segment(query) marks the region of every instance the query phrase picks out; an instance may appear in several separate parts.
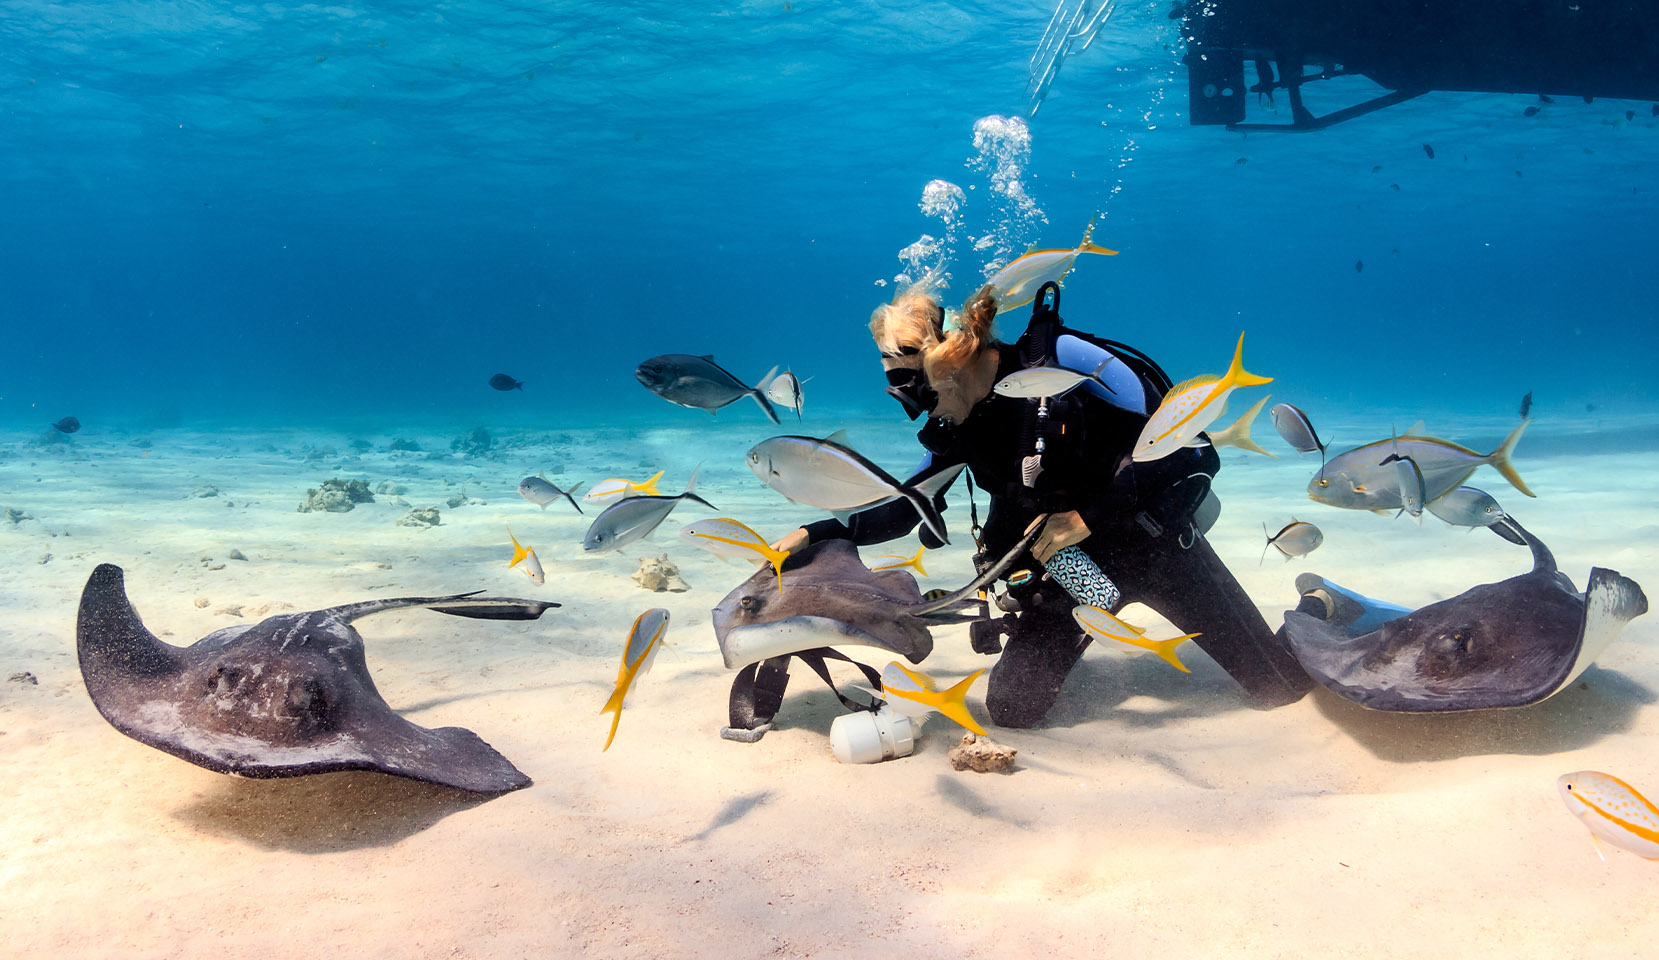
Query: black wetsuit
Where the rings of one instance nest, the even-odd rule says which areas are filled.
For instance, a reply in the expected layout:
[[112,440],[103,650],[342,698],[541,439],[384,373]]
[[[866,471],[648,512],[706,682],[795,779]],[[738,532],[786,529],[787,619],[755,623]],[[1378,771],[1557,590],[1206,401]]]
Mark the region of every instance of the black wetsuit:
[[[1080,545],[1122,592],[1119,605],[1143,602],[1188,634],[1263,707],[1295,702],[1312,686],[1309,678],[1190,520],[1220,464],[1213,447],[1185,448],[1159,460],[1136,464],[1128,456],[1148,417],[1119,407],[1081,388],[1049,401],[1043,469],[1029,489],[1021,482],[1021,461],[1033,449],[1036,401],[990,395],[975,406],[963,424],[951,426],[931,417],[917,436],[931,456],[911,482],[963,462],[991,502],[982,535],[985,555],[996,559],[1015,545],[1038,514],[1077,510],[1091,532]],[[1076,601],[1055,582],[1041,578],[1042,566],[1027,554],[1009,568],[1037,572],[1024,586],[1009,589],[1019,608],[1004,653],[990,675],[986,704],[995,724],[1031,727],[1046,715],[1089,640],[1070,615]],[[912,505],[901,499],[851,516],[847,523],[831,519],[807,525],[812,541],[846,537],[863,546],[905,536],[920,521]],[[1002,345],[998,379],[1022,368],[1020,345]],[[1161,398],[1153,385],[1147,384],[1146,409],[1154,409]]]

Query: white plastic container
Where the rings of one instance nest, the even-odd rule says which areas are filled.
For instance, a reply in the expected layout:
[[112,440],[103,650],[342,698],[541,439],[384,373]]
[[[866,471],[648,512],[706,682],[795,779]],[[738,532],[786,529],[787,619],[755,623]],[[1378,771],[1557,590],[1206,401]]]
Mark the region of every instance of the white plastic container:
[[913,752],[920,725],[913,717],[894,712],[890,706],[884,705],[874,712],[860,711],[841,715],[832,722],[829,733],[831,751],[841,763],[872,763],[907,756]]

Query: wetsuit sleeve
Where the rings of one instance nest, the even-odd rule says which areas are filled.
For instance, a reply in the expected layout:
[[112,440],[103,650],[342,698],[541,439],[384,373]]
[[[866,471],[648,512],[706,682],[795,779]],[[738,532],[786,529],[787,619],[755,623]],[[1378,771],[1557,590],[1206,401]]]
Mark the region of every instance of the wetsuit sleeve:
[[[906,535],[922,521],[909,501],[900,498],[854,514],[845,522],[832,518],[805,525],[811,543],[831,539],[847,539],[861,546],[889,541]],[[906,486],[914,486],[952,466],[930,455],[906,482]],[[946,509],[945,493],[955,481],[953,477],[934,497],[934,505],[942,514]],[[924,544],[932,548],[941,544],[927,542],[933,539],[924,532]]]

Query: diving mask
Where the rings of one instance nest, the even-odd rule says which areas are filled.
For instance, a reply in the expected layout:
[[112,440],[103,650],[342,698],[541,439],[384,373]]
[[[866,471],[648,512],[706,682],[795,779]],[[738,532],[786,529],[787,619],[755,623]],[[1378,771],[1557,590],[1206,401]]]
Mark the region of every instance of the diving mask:
[[896,352],[882,354],[888,385],[886,392],[901,404],[911,421],[932,411],[938,400],[938,394],[929,383],[921,367],[920,349],[914,347],[902,347]]

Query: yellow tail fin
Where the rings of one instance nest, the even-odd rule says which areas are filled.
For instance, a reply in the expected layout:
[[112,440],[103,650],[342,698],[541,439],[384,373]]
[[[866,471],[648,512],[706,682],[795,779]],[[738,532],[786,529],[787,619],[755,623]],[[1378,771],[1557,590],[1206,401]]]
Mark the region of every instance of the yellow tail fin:
[[615,689],[599,712],[603,713],[610,712],[614,714],[609,734],[601,752],[608,750],[618,730],[623,703],[627,690],[626,673],[619,678]]
[[661,496],[660,492],[657,487],[657,481],[664,475],[665,471],[659,471],[646,480],[636,485],[635,488],[640,495],[657,496]]
[[966,707],[965,697],[973,683],[986,671],[982,669],[976,671],[963,680],[941,693],[938,709],[941,714],[978,735],[988,737],[988,732],[976,721]]
[[1155,641],[1139,638],[1133,641],[1124,641],[1151,651],[1180,671],[1186,673],[1192,673],[1178,658],[1175,653],[1175,649],[1183,642],[1201,634],[1193,633],[1165,640]]
[[1237,387],[1261,385],[1272,382],[1273,378],[1259,376],[1245,370],[1242,361],[1242,348],[1245,332],[1241,332],[1232,361],[1226,375],[1222,378],[1224,383]]
[[1536,496],[1529,488],[1512,465],[1510,458],[1517,443],[1532,420],[1529,418],[1524,420],[1510,433],[1497,450],[1488,455],[1488,462],[1509,482],[1518,490],[1529,497]]
[[782,588],[782,566],[784,562],[790,555],[790,551],[775,550],[768,545],[763,544],[757,549],[773,566],[777,579],[778,590],[781,596]]
[[523,548],[512,534],[509,527],[509,536],[514,548],[514,554],[509,566],[509,570],[528,557],[528,552]]
[[1090,243],[1081,247],[1079,252],[1099,254],[1113,256],[1117,255],[1119,251],[1107,248]]
[[613,719],[608,736],[602,749],[602,752],[608,751],[609,747],[613,742],[619,726],[621,710],[619,709],[614,712]]

